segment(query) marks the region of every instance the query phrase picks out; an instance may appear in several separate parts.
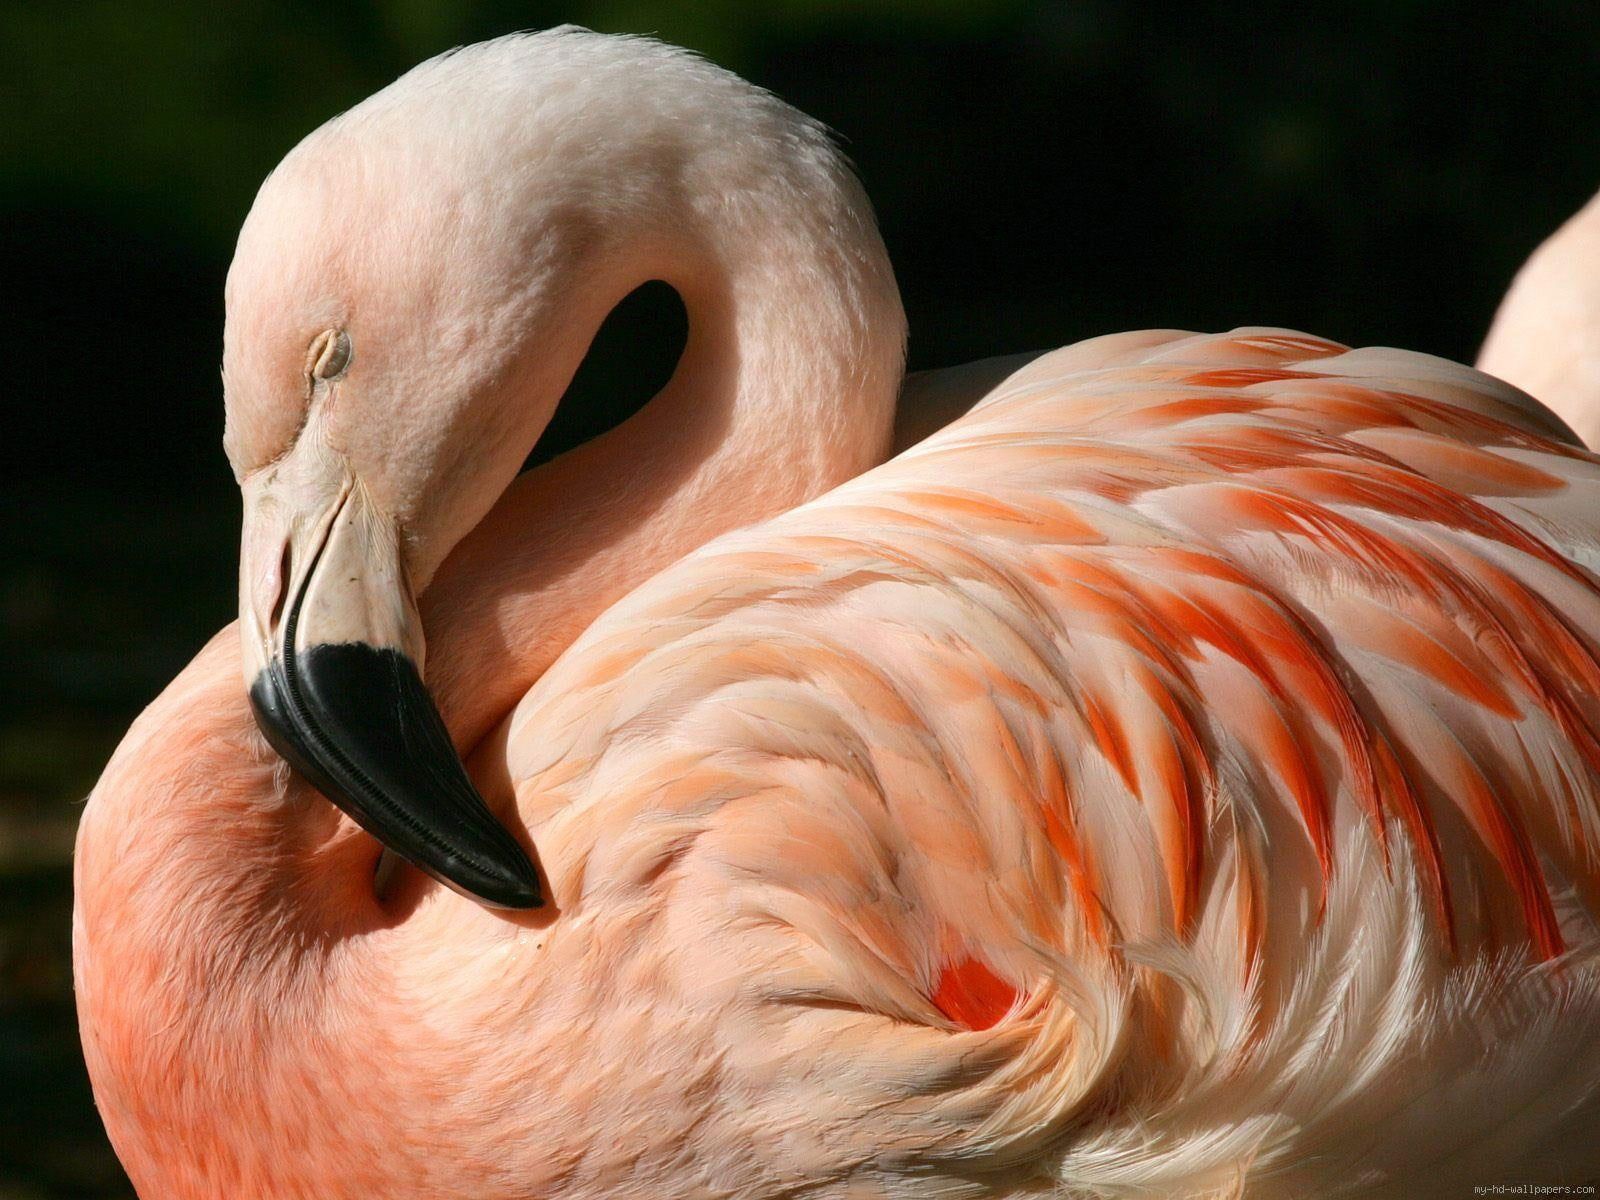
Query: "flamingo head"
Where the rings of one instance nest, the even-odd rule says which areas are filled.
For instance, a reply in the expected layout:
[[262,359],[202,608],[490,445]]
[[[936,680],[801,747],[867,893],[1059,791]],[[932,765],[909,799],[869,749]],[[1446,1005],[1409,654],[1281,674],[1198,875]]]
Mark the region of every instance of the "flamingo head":
[[[424,640],[415,599],[453,545],[484,516],[519,469],[608,310],[638,282],[671,273],[659,250],[673,240],[660,215],[663,180],[682,169],[687,150],[670,137],[624,138],[609,147],[591,136],[596,128],[626,129],[634,91],[617,76],[631,65],[608,38],[563,33],[503,41],[430,62],[307,137],[265,182],[243,227],[228,281],[224,365],[227,452],[244,495],[240,606],[246,680],[261,728],[282,755],[387,846],[450,885],[493,906],[537,905],[538,878],[525,852],[477,797],[422,680]],[[713,105],[703,80],[738,81],[680,53],[656,47],[657,78],[686,104]],[[674,73],[697,72],[693,87],[669,88]]]

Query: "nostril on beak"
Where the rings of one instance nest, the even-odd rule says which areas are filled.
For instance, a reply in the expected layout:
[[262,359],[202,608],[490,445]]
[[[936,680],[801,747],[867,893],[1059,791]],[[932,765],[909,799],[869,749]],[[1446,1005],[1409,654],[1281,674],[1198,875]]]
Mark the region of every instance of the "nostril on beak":
[[292,567],[292,555],[290,545],[286,542],[281,553],[274,582],[275,590],[268,622],[268,634],[275,634],[279,627],[285,607],[289,589],[290,574]]

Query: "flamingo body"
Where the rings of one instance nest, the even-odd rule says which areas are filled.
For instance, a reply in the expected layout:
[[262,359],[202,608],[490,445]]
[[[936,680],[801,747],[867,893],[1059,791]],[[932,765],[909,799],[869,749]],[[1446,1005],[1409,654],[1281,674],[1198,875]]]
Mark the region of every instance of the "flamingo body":
[[1564,419],[1590,447],[1600,445],[1600,200],[1598,196],[1581,209],[1539,247],[1519,272],[1498,311],[1479,357],[1478,367],[1534,395]]
[[[211,646],[137,725],[95,794],[80,842],[79,966],[91,1070],[117,1147],[146,1195],[505,1197],[635,1195],[1026,1196],[1054,1182],[1085,1195],[1445,1195],[1462,1180],[1578,1178],[1593,1168],[1600,1010],[1595,928],[1600,596],[1592,577],[1598,466],[1526,397],[1468,370],[1402,351],[1354,351],[1284,331],[1246,330],[1214,338],[1158,332],[1104,338],[1038,358],[956,423],[879,469],[771,522],[720,538],[638,589],[584,632],[471,760],[485,794],[513,807],[540,847],[557,913],[507,923],[413,875],[387,907],[364,902],[331,865],[365,838],[322,821],[304,852],[324,870],[282,879],[280,839],[310,802],[256,744],[227,643]],[[155,910],[162,837],[190,837],[204,811],[256,862],[206,914]],[[345,925],[306,933],[307,914],[337,900]]]

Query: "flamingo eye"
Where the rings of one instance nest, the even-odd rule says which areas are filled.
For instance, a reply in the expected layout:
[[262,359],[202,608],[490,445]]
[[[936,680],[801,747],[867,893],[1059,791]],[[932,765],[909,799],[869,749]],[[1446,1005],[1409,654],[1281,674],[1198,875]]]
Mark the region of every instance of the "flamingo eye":
[[332,381],[341,376],[348,368],[352,355],[352,346],[348,334],[342,329],[327,330],[314,339],[309,352],[310,374],[315,380]]

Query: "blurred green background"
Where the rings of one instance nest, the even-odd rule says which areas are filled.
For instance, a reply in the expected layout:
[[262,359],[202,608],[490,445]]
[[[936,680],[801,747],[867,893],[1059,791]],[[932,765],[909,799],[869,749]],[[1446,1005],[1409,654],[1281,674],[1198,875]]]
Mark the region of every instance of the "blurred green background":
[[[1509,277],[1528,251],[1600,185],[1600,6],[1588,0],[1490,8],[1421,0],[1157,7],[1114,0],[814,0],[534,3],[505,0],[0,0],[0,267],[5,407],[0,462],[0,1199],[127,1195],[94,1113],[77,1048],[68,959],[71,835],[81,802],[126,723],[232,612],[237,500],[220,448],[221,289],[234,235],[261,177],[302,134],[435,51],[511,30],[574,21],[607,31],[653,32],[691,47],[769,87],[838,130],[874,198],[910,311],[912,366],[939,365],[1131,327],[1284,323],[1347,341],[1397,344],[1470,360]],[[682,319],[659,295],[629,304],[598,343],[548,454],[635,405],[670,368]]]

